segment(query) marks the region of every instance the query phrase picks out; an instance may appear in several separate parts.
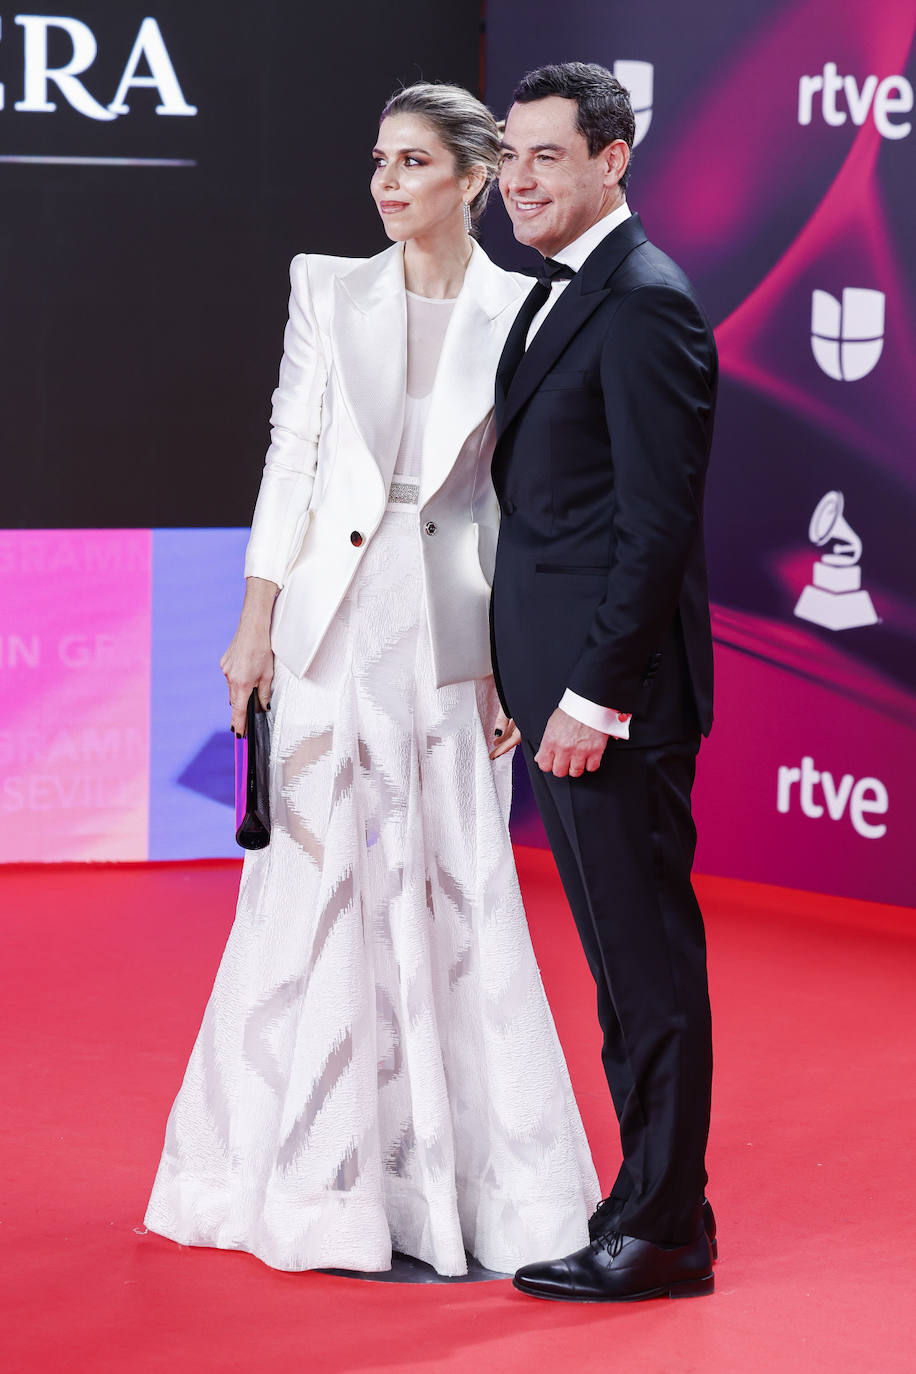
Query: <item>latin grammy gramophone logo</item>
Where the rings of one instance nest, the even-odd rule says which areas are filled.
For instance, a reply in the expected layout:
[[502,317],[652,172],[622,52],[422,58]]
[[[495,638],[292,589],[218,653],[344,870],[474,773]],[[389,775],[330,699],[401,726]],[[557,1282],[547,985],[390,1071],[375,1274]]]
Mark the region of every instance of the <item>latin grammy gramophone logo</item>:
[[613,74],[623,87],[629,92],[635,118],[635,127],[634,148],[640,143],[648,131],[652,117],[654,74],[653,63],[637,60],[619,60],[614,63]]
[[879,622],[869,592],[862,588],[859,562],[862,552],[862,542],[844,518],[844,498],[842,492],[830,491],[819,502],[809,524],[809,539],[813,544],[826,550],[813,566],[812,583],[805,587],[794,609],[795,616],[834,631],[867,626]]

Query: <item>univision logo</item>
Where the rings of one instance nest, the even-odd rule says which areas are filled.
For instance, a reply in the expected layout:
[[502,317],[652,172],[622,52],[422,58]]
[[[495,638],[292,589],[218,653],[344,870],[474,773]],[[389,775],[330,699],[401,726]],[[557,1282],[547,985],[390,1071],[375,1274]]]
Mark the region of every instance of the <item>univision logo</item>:
[[613,74],[620,83],[629,93],[635,117],[635,127],[634,148],[640,143],[648,131],[652,117],[654,78],[654,69],[652,63],[636,60],[619,60],[614,63]]
[[835,380],[854,381],[865,377],[876,366],[883,349],[885,310],[885,295],[880,290],[846,287],[840,301],[826,291],[814,289],[812,297],[811,340],[813,354],[822,371]]

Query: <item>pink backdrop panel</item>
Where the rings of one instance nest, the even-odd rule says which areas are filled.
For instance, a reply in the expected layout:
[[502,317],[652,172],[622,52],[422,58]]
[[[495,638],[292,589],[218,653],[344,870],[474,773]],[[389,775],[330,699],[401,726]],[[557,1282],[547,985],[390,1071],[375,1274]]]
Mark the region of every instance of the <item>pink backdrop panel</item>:
[[144,860],[148,850],[149,701],[150,689],[151,535],[149,530],[0,531],[0,861]]
[[804,629],[716,608],[713,621],[716,638],[716,726],[701,750],[693,803],[699,834],[696,871],[905,905],[916,905],[916,857],[912,827],[916,770],[916,710],[911,696]]

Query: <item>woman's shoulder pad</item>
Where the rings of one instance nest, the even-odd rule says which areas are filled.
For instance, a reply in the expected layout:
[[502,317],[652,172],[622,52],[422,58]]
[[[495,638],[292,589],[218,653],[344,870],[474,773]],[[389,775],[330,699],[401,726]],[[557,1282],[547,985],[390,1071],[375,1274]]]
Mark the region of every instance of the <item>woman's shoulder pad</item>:
[[344,275],[365,261],[365,258],[342,257],[313,253],[298,253],[292,260],[290,270],[292,276],[303,274],[314,280]]

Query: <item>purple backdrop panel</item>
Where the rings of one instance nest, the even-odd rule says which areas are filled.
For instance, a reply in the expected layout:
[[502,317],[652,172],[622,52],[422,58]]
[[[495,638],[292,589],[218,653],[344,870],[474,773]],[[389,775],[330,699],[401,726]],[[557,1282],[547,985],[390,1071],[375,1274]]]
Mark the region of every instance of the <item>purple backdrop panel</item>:
[[[611,66],[631,91],[637,111],[637,142],[628,199],[652,238],[691,274],[716,328],[722,368],[719,412],[707,500],[707,537],[717,642],[717,724],[701,755],[697,791],[700,869],[903,903],[916,901],[907,837],[914,824],[913,735],[916,716],[916,587],[911,549],[916,519],[916,479],[911,459],[916,387],[916,183],[913,178],[916,3],[812,0],[742,6],[707,0],[702,15],[671,0],[615,11],[572,0],[558,13],[546,0],[492,0],[488,8],[487,100],[502,114],[521,73],[542,63],[575,58]],[[499,205],[488,216],[488,246],[507,265],[532,257],[516,246]],[[516,792],[516,832],[537,839],[524,784]]]
[[150,640],[150,533],[143,530],[44,530],[0,532],[0,815],[0,861],[141,860],[147,858]]
[[247,528],[165,529],[153,531],[153,583],[150,800],[150,859],[238,857],[242,852],[235,843],[233,738],[229,730],[228,692],[218,664],[235,631],[244,591],[243,566]]

